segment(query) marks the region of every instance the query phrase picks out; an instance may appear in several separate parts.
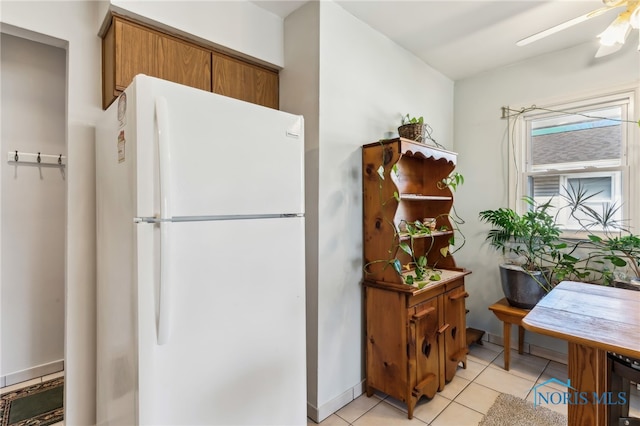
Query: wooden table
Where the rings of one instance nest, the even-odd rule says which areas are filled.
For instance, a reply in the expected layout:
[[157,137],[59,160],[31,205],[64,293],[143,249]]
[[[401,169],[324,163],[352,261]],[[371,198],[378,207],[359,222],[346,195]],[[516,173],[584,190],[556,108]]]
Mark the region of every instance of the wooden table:
[[510,362],[510,349],[511,325],[513,324],[518,326],[518,353],[523,354],[524,329],[522,326],[522,319],[531,311],[524,309],[515,307],[510,305],[505,298],[503,298],[492,305],[488,308],[495,314],[497,318],[503,322],[504,365],[504,369],[508,371]]
[[522,325],[529,330],[568,341],[568,373],[571,387],[570,392],[580,392],[579,396],[588,398],[586,404],[568,404],[568,425],[607,425],[608,405],[594,400],[607,392],[607,350],[612,352],[640,359],[640,292],[596,285],[566,281],[559,284],[533,308],[522,321]]

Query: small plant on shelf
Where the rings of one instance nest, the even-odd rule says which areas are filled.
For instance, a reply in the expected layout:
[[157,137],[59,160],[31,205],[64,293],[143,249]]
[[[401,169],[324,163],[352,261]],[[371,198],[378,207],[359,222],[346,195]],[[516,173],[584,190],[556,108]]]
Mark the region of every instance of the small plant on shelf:
[[414,124],[423,124],[425,119],[421,116],[417,118],[416,117],[412,117],[408,114],[407,114],[403,116],[401,121],[401,125]]
[[400,137],[416,141],[417,142],[424,142],[427,129],[422,116],[418,117],[413,117],[408,114],[402,116],[400,125],[398,128],[398,133]]

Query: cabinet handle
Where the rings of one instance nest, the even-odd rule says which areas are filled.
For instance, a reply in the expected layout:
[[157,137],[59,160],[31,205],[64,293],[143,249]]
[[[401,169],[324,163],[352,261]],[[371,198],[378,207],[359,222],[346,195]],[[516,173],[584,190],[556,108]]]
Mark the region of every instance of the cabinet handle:
[[469,294],[465,291],[464,291],[448,297],[451,300],[457,300],[461,298],[465,298],[469,297]]
[[437,334],[439,334],[439,335],[445,332],[450,326],[451,325],[447,323],[442,326],[437,330]]
[[430,307],[426,309],[417,313],[412,316],[413,320],[418,320],[426,316],[435,311],[435,307]]

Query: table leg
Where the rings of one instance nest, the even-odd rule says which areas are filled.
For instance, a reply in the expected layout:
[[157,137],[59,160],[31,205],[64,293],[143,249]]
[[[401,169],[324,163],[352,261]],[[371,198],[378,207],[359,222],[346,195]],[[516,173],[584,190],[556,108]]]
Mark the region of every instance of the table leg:
[[508,371],[509,370],[510,356],[510,346],[511,328],[511,324],[505,321],[504,322],[503,336],[504,350],[504,369]]
[[520,324],[518,327],[518,352],[519,354],[523,354],[524,333],[525,330],[524,329]]
[[573,400],[578,402],[568,404],[568,425],[603,425],[607,424],[608,407],[606,398],[607,386],[607,364],[606,351],[599,349],[575,343],[569,342],[568,363],[568,374],[571,387],[575,390],[567,389]]

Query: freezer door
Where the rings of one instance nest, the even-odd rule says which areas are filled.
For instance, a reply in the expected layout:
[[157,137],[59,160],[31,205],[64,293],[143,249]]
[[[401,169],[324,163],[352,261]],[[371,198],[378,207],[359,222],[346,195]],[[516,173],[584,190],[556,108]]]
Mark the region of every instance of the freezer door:
[[158,345],[158,319],[165,314],[158,312],[161,291],[157,283],[160,224],[138,223],[139,291],[139,413],[141,425],[306,425],[305,295],[304,270],[304,218],[272,219],[170,223],[171,246],[168,253],[170,277],[161,285],[169,285],[169,303],[162,308],[169,309],[166,339]]
[[[302,117],[177,84],[145,76],[136,76],[138,118],[137,147],[139,202],[138,216],[147,217],[158,214],[157,183],[162,173],[170,177],[169,194],[172,216],[260,215],[304,212],[304,181],[303,177],[304,129]],[[158,156],[158,142],[168,145],[168,164],[164,165],[168,170],[157,172]]]

